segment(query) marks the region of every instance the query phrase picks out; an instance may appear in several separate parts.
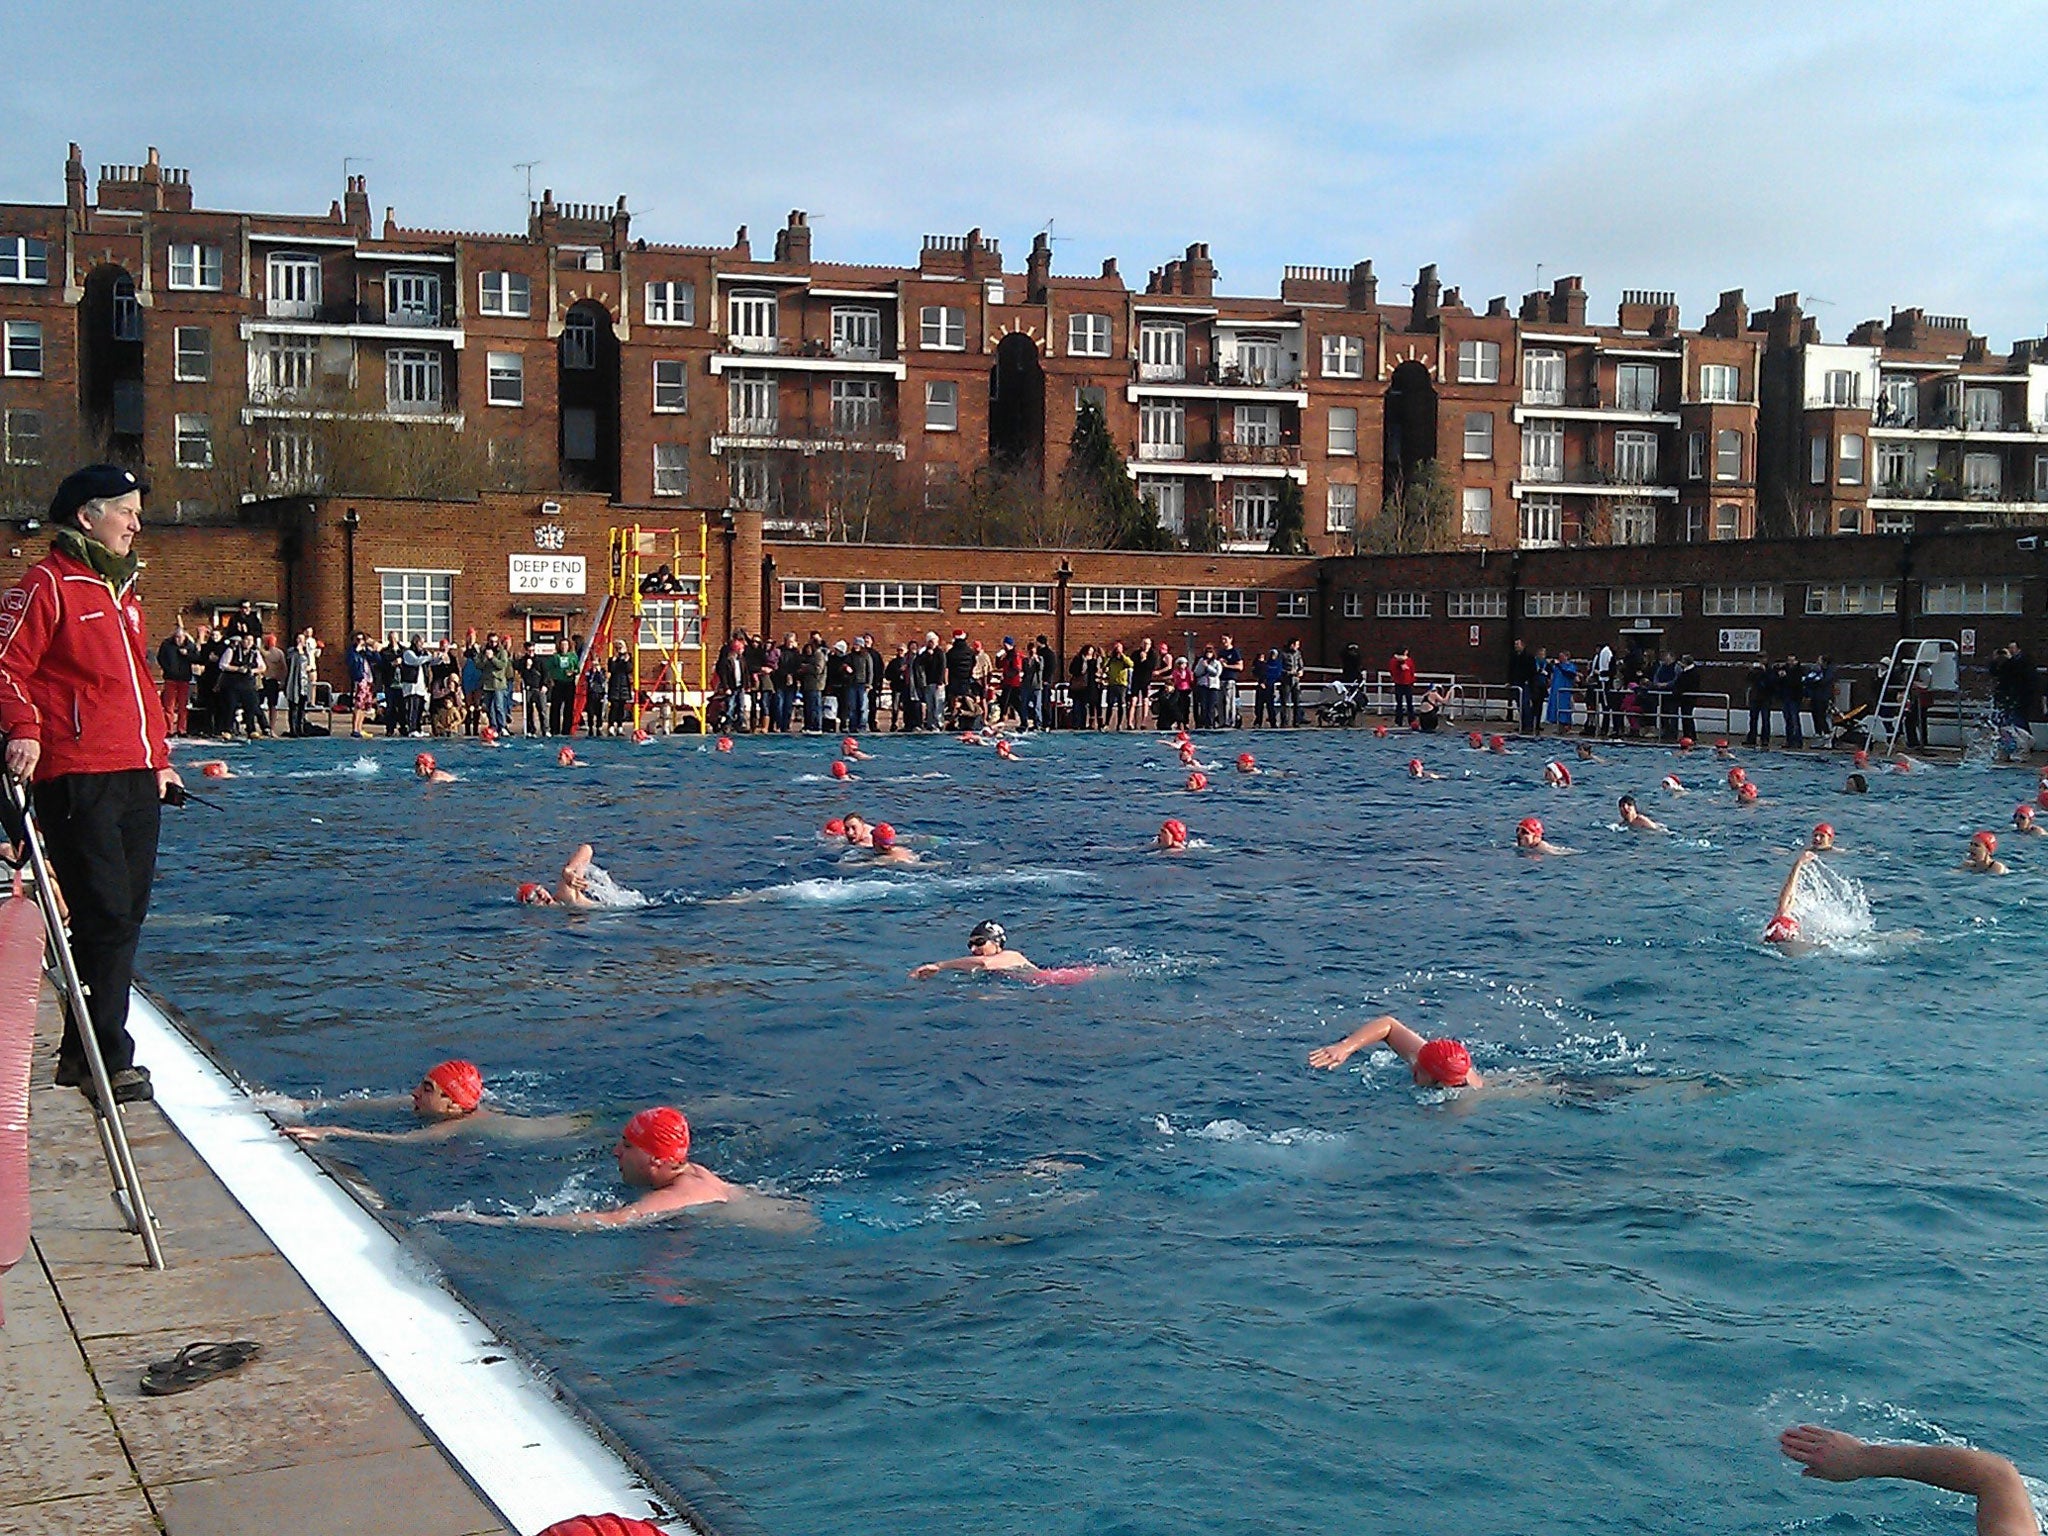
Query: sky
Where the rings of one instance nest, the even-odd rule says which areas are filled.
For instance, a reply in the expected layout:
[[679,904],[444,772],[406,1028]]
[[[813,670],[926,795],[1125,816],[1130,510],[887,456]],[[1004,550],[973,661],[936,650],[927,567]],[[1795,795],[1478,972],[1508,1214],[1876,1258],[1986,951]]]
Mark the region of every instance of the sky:
[[984,230],[1018,271],[1035,232],[1051,230],[1057,271],[1092,275],[1109,255],[1134,285],[1194,240],[1209,242],[1224,292],[1275,294],[1283,265],[1375,263],[1383,300],[1401,301],[1424,262],[1475,306],[1582,274],[1595,318],[1610,318],[1622,288],[1675,289],[1688,326],[1737,286],[1754,310],[1796,290],[1830,341],[1897,306],[1964,315],[1999,348],[2048,328],[2048,2],[1975,4],[1474,0],[1373,4],[948,3],[719,5],[647,0],[382,0],[181,6],[104,0],[86,13],[32,0],[0,14],[0,56],[35,64],[10,71],[0,201],[60,202],[66,143],[79,141],[88,165],[140,162],[151,143],[190,172],[201,207],[323,213],[354,169],[405,226],[477,230],[523,229],[528,175],[566,202],[629,201],[635,233],[656,242],[723,244],[745,223],[763,254],[790,208],[809,212],[817,259],[912,265],[923,234]]

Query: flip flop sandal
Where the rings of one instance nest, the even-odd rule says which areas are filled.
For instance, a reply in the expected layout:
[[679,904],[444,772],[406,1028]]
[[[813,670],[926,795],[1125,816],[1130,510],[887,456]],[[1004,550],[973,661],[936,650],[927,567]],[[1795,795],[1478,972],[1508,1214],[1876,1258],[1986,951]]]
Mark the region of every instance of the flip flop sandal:
[[243,1340],[224,1343],[201,1343],[185,1346],[175,1358],[151,1363],[141,1377],[140,1390],[146,1396],[167,1396],[187,1391],[234,1372],[260,1355],[262,1347],[257,1341]]

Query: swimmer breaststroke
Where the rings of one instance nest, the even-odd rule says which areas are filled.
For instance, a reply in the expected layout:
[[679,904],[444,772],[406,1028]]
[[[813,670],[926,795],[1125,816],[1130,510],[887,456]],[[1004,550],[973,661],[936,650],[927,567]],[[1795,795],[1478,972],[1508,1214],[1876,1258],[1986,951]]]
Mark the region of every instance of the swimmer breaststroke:
[[[394,1098],[349,1099],[343,1102],[348,1110],[379,1109],[407,1101],[422,1124],[403,1132],[381,1132],[345,1126],[295,1124],[281,1127],[285,1135],[304,1145],[333,1138],[386,1143],[435,1142],[471,1134],[523,1140],[551,1139],[576,1134],[588,1124],[587,1116],[566,1114],[533,1117],[512,1114],[483,1103],[484,1087],[478,1068],[468,1061],[449,1059],[430,1068],[405,1101]],[[301,1106],[305,1113],[322,1106]]]
[[1478,1090],[1486,1086],[1480,1073],[1472,1067],[1468,1050],[1458,1041],[1446,1039],[1427,1040],[1390,1013],[1373,1019],[1344,1039],[1312,1051],[1307,1059],[1312,1067],[1328,1070],[1338,1067],[1359,1051],[1384,1044],[1408,1064],[1413,1082],[1419,1087],[1441,1087]]
[[1006,933],[1001,924],[986,919],[976,925],[969,937],[967,955],[952,959],[920,965],[909,973],[911,979],[928,979],[943,972],[1008,972],[1037,974],[1041,969],[1020,952],[1006,948]]

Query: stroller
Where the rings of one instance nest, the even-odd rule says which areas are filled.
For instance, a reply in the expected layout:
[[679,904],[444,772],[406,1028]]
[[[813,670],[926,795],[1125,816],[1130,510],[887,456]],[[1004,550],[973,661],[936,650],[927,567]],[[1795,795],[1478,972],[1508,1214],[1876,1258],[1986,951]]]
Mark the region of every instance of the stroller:
[[1369,703],[1367,682],[1361,678],[1334,684],[1332,693],[1316,709],[1316,721],[1320,725],[1351,726],[1367,711]]

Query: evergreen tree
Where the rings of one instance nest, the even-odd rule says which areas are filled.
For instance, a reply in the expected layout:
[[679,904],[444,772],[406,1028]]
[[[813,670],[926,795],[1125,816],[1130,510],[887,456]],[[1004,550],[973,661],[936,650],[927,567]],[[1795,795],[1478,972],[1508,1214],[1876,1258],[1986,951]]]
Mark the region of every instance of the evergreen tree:
[[1304,555],[1310,553],[1305,531],[1305,512],[1303,495],[1300,484],[1290,477],[1281,481],[1274,527],[1267,546],[1270,553],[1285,555]]
[[1155,510],[1139,496],[1125,461],[1110,434],[1102,409],[1091,401],[1084,401],[1078,410],[1061,485],[1062,498],[1089,512],[1106,548],[1157,552],[1174,548],[1172,535],[1160,525]]

